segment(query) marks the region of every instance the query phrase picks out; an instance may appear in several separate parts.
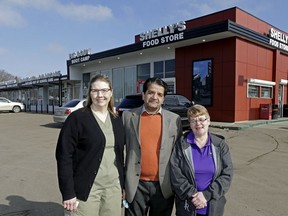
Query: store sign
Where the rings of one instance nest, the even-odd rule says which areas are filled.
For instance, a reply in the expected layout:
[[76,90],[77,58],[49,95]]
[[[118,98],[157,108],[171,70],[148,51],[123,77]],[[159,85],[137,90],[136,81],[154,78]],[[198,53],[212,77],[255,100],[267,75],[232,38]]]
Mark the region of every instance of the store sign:
[[288,35],[285,34],[279,31],[272,28],[271,28],[269,32],[270,40],[269,39],[269,44],[275,47],[283,50],[288,52]]
[[85,49],[69,54],[69,59],[70,59],[72,64],[74,64],[88,61],[90,58],[91,53],[91,49]]
[[162,44],[164,44],[184,39],[184,32],[186,28],[186,21],[182,21],[177,23],[162,27],[157,29],[153,29],[149,31],[141,33],[140,36],[140,40],[142,43],[142,47],[150,47]]

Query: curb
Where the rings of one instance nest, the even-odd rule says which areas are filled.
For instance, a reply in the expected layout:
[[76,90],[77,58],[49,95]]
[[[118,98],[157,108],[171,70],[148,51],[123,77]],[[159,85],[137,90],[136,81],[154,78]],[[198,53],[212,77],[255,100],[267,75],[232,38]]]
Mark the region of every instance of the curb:
[[232,123],[220,122],[211,122],[210,127],[217,128],[225,130],[243,130],[247,129],[251,127],[256,127],[260,125],[277,123],[278,122],[283,122],[288,121],[288,118],[284,118],[286,119],[280,119],[266,120],[262,120],[250,121],[243,123],[245,122],[236,122]]

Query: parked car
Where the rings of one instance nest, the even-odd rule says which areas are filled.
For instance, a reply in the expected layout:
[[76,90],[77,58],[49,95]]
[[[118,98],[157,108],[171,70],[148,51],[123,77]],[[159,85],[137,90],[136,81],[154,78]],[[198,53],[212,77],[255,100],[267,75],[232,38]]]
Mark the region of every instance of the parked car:
[[2,97],[0,97],[0,111],[10,111],[8,112],[13,111],[11,112],[17,113],[24,110],[24,104],[19,102],[13,102],[6,98]]
[[85,106],[86,102],[86,99],[74,99],[70,101],[63,106],[55,108],[53,118],[54,122],[59,123],[64,123],[67,118],[72,112]]
[[[168,110],[177,114],[181,117],[182,127],[186,129],[187,127],[188,129],[190,125],[188,121],[187,114],[187,109],[194,104],[194,102],[189,100],[189,99],[182,95],[178,94],[167,94],[165,97],[164,102],[162,106],[164,109]],[[140,106],[143,105],[144,101],[142,100],[142,96],[141,94],[138,94],[134,95],[128,95],[121,101],[120,105],[116,107],[116,111],[118,115],[122,116],[123,111],[132,109]]]

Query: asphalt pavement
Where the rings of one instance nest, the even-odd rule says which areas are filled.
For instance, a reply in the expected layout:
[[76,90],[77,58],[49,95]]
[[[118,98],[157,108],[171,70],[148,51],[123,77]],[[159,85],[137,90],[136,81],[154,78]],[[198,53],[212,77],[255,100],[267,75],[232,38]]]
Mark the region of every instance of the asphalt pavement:
[[[63,216],[62,202],[57,183],[55,153],[56,142],[61,126],[60,124],[53,123],[52,115],[31,113],[0,113],[0,144],[1,148],[0,155],[0,216]],[[224,216],[288,216],[288,210],[287,200],[288,186],[288,119],[280,119],[274,120],[265,120],[231,123],[211,122],[211,131],[225,136],[231,151],[235,173],[231,188],[227,195],[227,203]]]

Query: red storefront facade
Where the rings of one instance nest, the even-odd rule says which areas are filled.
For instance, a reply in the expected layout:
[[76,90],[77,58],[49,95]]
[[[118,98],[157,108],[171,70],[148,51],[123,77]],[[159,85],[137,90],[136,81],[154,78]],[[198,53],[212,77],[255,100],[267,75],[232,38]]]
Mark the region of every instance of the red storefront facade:
[[[260,118],[260,104],[279,104],[279,115],[281,115],[281,107],[287,103],[288,55],[287,50],[281,50],[269,45],[269,31],[274,27],[250,14],[238,8],[232,8],[227,10],[189,21],[186,21],[187,25],[187,29],[200,27],[204,28],[219,22],[233,22],[241,27],[234,36],[212,41],[179,48],[175,50],[177,92],[192,98],[192,72],[192,62],[201,59],[212,59],[213,63],[213,101],[212,105],[207,107],[214,121],[232,122],[250,120],[255,120]],[[272,98],[248,97],[247,92],[249,80],[258,80],[271,82],[273,86],[272,94]],[[242,34],[241,29],[247,30]],[[280,93],[279,85],[282,88]],[[280,102],[279,100],[280,95],[282,97]]]

